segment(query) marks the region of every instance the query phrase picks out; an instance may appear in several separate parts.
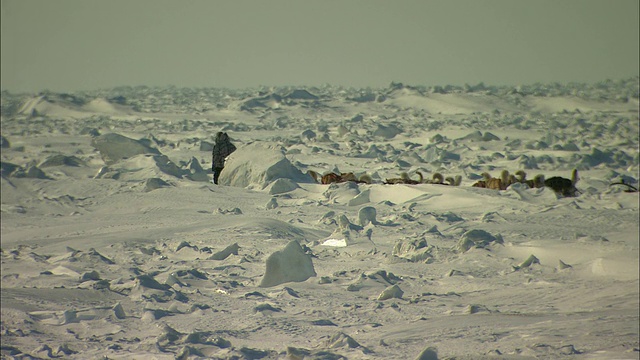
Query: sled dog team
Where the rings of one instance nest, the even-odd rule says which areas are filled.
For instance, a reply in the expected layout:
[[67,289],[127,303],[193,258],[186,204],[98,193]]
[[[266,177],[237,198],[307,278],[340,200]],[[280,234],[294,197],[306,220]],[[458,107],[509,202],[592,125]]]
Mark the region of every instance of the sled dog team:
[[[513,175],[506,170],[502,171],[500,178],[494,178],[488,173],[482,173],[483,180],[478,181],[471,186],[499,190],[505,190],[511,185],[517,183],[525,184],[531,188],[537,188],[548,187],[561,196],[570,197],[576,196],[580,191],[575,186],[578,180],[577,169],[573,169],[571,180],[556,176],[546,179],[541,173],[530,180],[526,179],[526,174],[523,170],[519,170]],[[219,176],[224,167],[226,157],[235,151],[236,147],[231,142],[226,132],[217,132],[216,137],[216,142],[212,150],[212,160],[213,182],[217,185]],[[455,186],[461,186],[462,177],[458,174],[454,177],[445,177],[438,172],[434,173],[431,179],[425,180],[421,172],[415,171],[419,178],[415,180],[410,178],[407,172],[402,172],[399,178],[387,178],[382,184],[429,184]],[[310,169],[307,173],[317,182],[323,184],[339,183],[348,181],[371,184],[373,181],[370,175],[364,174],[358,177],[352,172],[338,174],[331,172],[322,175]],[[623,182],[622,185],[630,186]]]
[[[556,176],[546,179],[544,175],[540,174],[536,175],[533,179],[527,179],[525,171],[519,170],[514,174],[510,174],[508,170],[503,170],[499,178],[495,178],[486,172],[482,174],[483,180],[478,181],[471,186],[498,190],[505,190],[511,185],[517,183],[525,184],[530,188],[537,188],[548,187],[558,194],[567,197],[572,197],[577,195],[580,191],[576,188],[576,184],[579,179],[577,169],[573,169],[571,179]],[[417,179],[413,179],[409,177],[408,173],[402,172],[398,178],[387,178],[382,184],[407,184],[411,185],[420,184],[430,184],[454,186],[461,186],[462,176],[458,175],[454,177],[449,176],[445,178],[441,173],[435,172],[431,179],[424,179],[423,175],[420,171],[416,171]],[[367,174],[363,174],[358,177],[352,172],[338,174],[331,172],[322,175],[310,169],[307,173],[317,182],[323,184],[339,183],[350,181],[369,184],[373,182],[372,178]]]

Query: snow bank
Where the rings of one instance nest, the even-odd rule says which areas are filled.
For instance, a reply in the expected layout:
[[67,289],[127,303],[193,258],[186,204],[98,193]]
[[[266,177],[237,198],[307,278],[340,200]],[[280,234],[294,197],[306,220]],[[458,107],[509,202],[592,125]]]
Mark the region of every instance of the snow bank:
[[260,143],[254,143],[238,148],[234,153],[230,155],[220,176],[219,180],[219,184],[237,187],[254,187],[262,190],[266,187],[273,181],[283,178],[289,179],[295,182],[310,182],[311,178],[303,173],[293,165],[284,155],[284,149],[275,145],[268,145]]

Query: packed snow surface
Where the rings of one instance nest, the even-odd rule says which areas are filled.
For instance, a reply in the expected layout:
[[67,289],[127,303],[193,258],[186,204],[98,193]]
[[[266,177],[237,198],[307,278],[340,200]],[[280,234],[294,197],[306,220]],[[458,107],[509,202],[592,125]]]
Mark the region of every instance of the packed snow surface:
[[[639,111],[637,78],[593,84],[539,84],[514,87],[470,86],[420,87],[393,83],[385,89],[356,89],[333,87],[261,88],[245,90],[129,87],[69,94],[2,94],[1,263],[1,316],[2,358],[137,359],[529,359],[540,358],[639,359],[639,256],[638,141]],[[523,169],[528,180],[537,176],[570,178],[574,168],[578,173],[576,197],[565,197],[548,187],[530,187],[518,181],[501,190],[473,187],[486,173],[497,179],[505,169],[511,174]],[[211,183],[211,151],[217,131],[227,132],[238,150],[229,157],[218,186]],[[349,173],[362,180],[320,185],[309,173]],[[435,174],[463,179],[458,187],[431,183]],[[384,184],[395,179],[421,179],[421,184]]]

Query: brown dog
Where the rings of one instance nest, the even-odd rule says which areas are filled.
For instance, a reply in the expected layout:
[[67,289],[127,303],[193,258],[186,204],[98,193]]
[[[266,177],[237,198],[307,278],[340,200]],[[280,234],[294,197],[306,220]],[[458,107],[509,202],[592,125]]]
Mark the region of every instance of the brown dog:
[[512,180],[508,171],[504,169],[501,174],[501,178],[493,178],[490,174],[486,172],[481,175],[485,178],[477,182],[472,185],[474,187],[487,188],[497,190],[506,190],[509,185],[510,185]]
[[358,179],[353,172],[338,174],[331,172],[321,176],[316,172],[312,170],[308,170],[307,174],[308,173],[315,181],[325,185],[335,183],[340,183],[344,182],[351,181],[359,183],[371,183],[371,177],[365,174],[364,174]]

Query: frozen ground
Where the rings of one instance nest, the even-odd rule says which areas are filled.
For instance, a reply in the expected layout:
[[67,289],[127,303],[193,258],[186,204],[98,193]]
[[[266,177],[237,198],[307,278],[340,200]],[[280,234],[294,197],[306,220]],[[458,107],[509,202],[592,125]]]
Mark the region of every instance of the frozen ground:
[[[242,90],[129,87],[74,94],[2,94],[1,358],[218,359],[523,359],[536,358],[639,359],[639,194],[614,183],[622,180],[638,188],[638,78],[594,84],[539,84],[516,87],[413,87],[395,83],[384,89],[310,88],[266,88]],[[486,170],[496,177],[503,170],[569,177],[573,168],[579,170],[578,197],[561,199],[550,188],[530,189],[518,183],[503,191],[471,187]],[[219,187],[210,183],[211,147],[216,131],[226,131],[238,149],[229,159]],[[428,184],[384,186],[383,181],[406,172],[414,179],[418,170],[428,179],[435,172],[464,178],[459,187]],[[369,173],[373,184],[316,184],[306,171]]]

